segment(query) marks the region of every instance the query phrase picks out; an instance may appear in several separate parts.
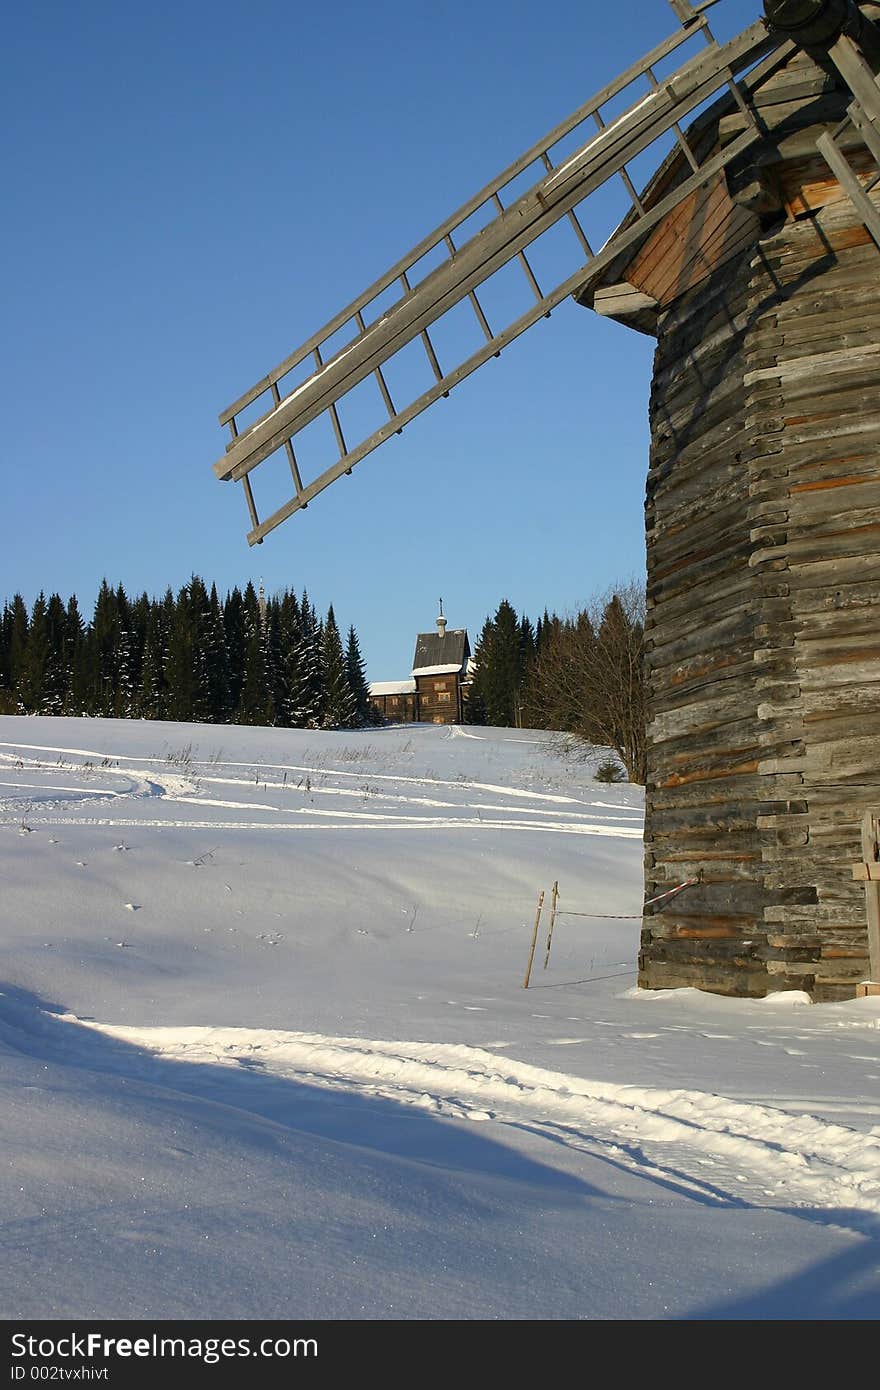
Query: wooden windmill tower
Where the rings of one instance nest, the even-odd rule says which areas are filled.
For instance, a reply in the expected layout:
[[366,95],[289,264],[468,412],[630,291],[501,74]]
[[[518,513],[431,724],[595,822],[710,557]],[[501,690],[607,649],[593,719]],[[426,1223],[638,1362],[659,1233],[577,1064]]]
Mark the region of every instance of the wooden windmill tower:
[[[219,417],[232,435],[215,473],[244,485],[254,544],[568,297],[658,338],[651,401],[652,448],[647,490],[649,754],[646,818],[646,897],[701,871],[702,882],[644,921],[640,982],[650,988],[690,985],[738,995],[801,987],[818,999],[847,997],[879,963],[851,862],[866,858],[858,833],[865,809],[880,806],[880,88],[880,6],[853,0],[765,0],[765,14],[727,44],[715,43],[702,4],[671,0],[679,29],[522,156]],[[621,180],[632,208],[600,251],[589,245],[577,210],[612,180]],[[529,309],[506,324],[490,323],[477,292],[497,271],[518,265],[533,298]],[[577,264],[553,288],[540,287],[527,252],[560,225],[569,230]],[[253,471],[275,454],[289,471],[290,499],[261,520],[252,487]],[[389,363],[412,344],[421,345],[430,377],[426,388],[402,401],[389,388]],[[430,331],[463,305],[471,312],[477,343],[441,365]],[[337,455],[315,477],[302,476],[296,437],[324,416]],[[346,398],[372,385],[380,419],[357,439],[346,428]],[[646,189],[636,189],[626,166],[648,150],[659,164]],[[532,187],[518,198],[507,192],[531,173]]]

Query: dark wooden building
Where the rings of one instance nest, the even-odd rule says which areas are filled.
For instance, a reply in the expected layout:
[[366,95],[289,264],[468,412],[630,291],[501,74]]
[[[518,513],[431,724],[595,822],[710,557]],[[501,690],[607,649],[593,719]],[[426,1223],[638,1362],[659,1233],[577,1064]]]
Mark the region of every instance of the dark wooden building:
[[[657,339],[650,409],[652,440],[646,500],[648,587],[647,651],[650,710],[646,827],[646,898],[693,876],[702,881],[644,919],[639,982],[649,989],[690,985],[741,996],[797,987],[820,1001],[851,996],[868,971],[864,894],[850,867],[862,857],[859,830],[865,808],[880,805],[880,256],[860,193],[880,209],[877,162],[856,123],[839,128],[852,98],[829,61],[800,49],[784,53],[751,94],[765,133],[745,158],[691,196],[579,292],[579,301]],[[743,114],[726,98],[701,117],[690,134],[702,152],[720,148],[743,128]],[[678,152],[660,168],[642,200],[649,207],[689,171]],[[857,185],[855,200],[842,167],[835,174],[816,144],[832,132]]]
[[392,723],[409,723],[418,721],[418,705],[415,680],[409,679],[400,681],[372,682],[369,686],[369,694],[372,705],[385,720]]
[[467,631],[463,629],[447,630],[447,620],[441,613],[436,621],[437,631],[417,634],[411,680],[396,682],[375,682],[370,684],[370,699],[377,709],[389,722],[406,722],[419,721],[443,724],[462,723],[469,676],[470,647]]

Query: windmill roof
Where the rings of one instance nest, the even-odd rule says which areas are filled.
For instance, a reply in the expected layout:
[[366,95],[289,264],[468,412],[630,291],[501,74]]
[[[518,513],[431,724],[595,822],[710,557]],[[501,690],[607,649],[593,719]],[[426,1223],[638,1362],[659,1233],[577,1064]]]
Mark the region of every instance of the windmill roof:
[[[576,303],[586,307],[592,307],[595,292],[600,286],[613,283],[623,276],[628,265],[637,255],[652,233],[652,229],[648,229],[610,262],[587,274],[582,284],[572,293]],[[676,145],[658,166],[650,180],[640,191],[640,200],[647,211],[677,184],[684,180],[691,171],[680,148]],[[705,158],[706,146],[711,144],[720,116],[734,108],[734,98],[726,94],[718,99],[687,128],[686,137],[696,149],[698,157]],[[633,225],[637,218],[636,210],[630,209],[612,233],[610,240]]]
[[[704,187],[723,186],[724,192],[712,209],[712,224],[701,227],[709,203],[703,194],[692,194],[656,226],[638,232],[638,215],[632,208],[610,237],[612,259],[587,272],[573,296],[575,301],[646,332],[656,333],[656,311],[653,327],[637,295],[628,300],[625,293],[599,303],[604,290],[662,291],[654,297],[654,310],[666,308],[681,291],[700,281],[700,273],[685,274],[688,262],[702,261],[706,275],[728,258],[746,249],[761,236],[761,220],[757,208],[729,196],[739,177],[804,158],[796,137],[814,126],[837,125],[851,97],[842,79],[819,57],[788,39],[737,81],[748,94],[748,103],[757,109],[762,137]],[[742,128],[733,94],[727,90],[697,115],[686,131],[687,142],[702,165]],[[644,209],[649,211],[692,174],[682,149],[677,144],[657,168],[639,197]],[[880,12],[878,0],[859,0],[859,7],[876,25]],[[614,239],[631,232],[633,239],[613,256]],[[688,204],[694,214],[689,224]]]
[[[597,290],[627,278],[627,271],[657,228],[649,228],[623,248],[613,260],[588,273],[573,294],[576,303],[592,308]],[[719,147],[719,123],[723,117],[736,111],[736,103],[731,92],[724,92],[694,119],[685,132],[687,140],[700,162]],[[676,144],[661,162],[639,195],[644,209],[649,210],[680,183],[689,177],[692,171],[681,148]],[[768,69],[754,81],[755,101],[761,102],[760,89],[775,86],[779,73],[793,65],[812,64],[805,54],[796,52],[794,43],[786,42],[765,60]],[[614,231],[609,241],[633,227],[637,220],[637,212],[631,208]],[[754,223],[757,238],[759,223],[755,216]],[[753,157],[751,150],[746,157]]]
[[466,629],[454,629],[446,631],[442,637],[439,632],[420,633],[417,637],[413,665],[413,674],[439,674],[463,669],[470,654],[468,635]]

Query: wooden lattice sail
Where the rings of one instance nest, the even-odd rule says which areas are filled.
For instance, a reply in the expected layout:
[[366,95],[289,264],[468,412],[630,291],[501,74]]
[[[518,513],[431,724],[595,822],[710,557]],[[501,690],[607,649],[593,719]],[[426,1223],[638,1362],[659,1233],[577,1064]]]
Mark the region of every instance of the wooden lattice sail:
[[[233,403],[219,417],[232,436],[214,472],[222,479],[242,481],[252,524],[247,540],[253,545],[366,456],[572,294],[590,269],[598,269],[623,247],[760,137],[748,96],[776,49],[795,47],[758,21],[723,46],[714,42],[704,12],[715,0],[692,9],[686,0],[674,0],[681,27],[528,150],[320,330]],[[627,163],[672,135],[685,152],[689,173],[664,202],[645,209],[627,172]],[[702,162],[687,144],[680,123],[721,90],[729,92],[744,121],[744,130],[712,159]],[[632,205],[635,222],[620,230],[614,243],[594,252],[577,217],[577,208],[611,181],[619,179]],[[532,306],[507,323],[490,323],[478,296],[480,287],[512,263],[521,272]],[[571,272],[549,288],[541,286],[526,253],[562,222],[568,230],[574,255]],[[256,469],[279,450],[286,453],[292,491],[291,499],[261,520],[252,479]],[[457,360],[441,363],[430,332],[463,303],[470,308],[479,345]],[[431,383],[406,401],[394,399],[385,375],[389,364],[412,343],[421,344]],[[327,437],[337,452],[313,478],[304,478],[297,452],[297,436],[324,415],[328,421]],[[346,423],[347,397],[370,380],[380,422],[366,434],[353,439]],[[699,49],[672,74],[654,71],[680,50],[689,51]],[[605,106],[629,101],[623,113],[606,121]],[[535,180],[525,194],[507,193],[530,176]],[[567,152],[578,137],[582,143],[572,153]]]

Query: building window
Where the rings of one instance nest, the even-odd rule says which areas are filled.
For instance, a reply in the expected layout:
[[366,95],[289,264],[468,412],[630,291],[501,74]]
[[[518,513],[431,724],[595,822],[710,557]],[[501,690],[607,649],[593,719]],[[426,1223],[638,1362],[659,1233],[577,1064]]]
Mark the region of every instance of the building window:
[[434,691],[445,691],[447,688],[447,681],[439,682],[434,681]]
[[397,708],[399,705],[399,697],[392,697],[390,701],[392,708]]
[[437,693],[436,698],[438,703],[451,702],[451,692],[445,691]]

